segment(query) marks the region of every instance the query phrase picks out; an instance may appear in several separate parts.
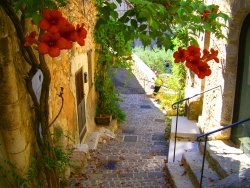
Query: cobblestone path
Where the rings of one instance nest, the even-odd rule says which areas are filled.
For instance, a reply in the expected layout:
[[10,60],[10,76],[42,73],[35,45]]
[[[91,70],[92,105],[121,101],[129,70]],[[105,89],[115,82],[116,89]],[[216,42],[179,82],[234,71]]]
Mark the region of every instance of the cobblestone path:
[[146,98],[144,94],[123,94],[121,95],[124,100],[120,105],[127,115],[126,121],[120,125],[117,133],[116,134],[116,138],[109,140],[105,143],[98,144],[98,149],[90,152],[91,158],[86,173],[77,178],[73,179],[70,187],[87,188],[97,187],[102,188],[167,188],[171,187],[166,180],[165,167],[168,150],[168,143],[165,139],[165,132],[166,124],[164,120],[164,115],[151,99]]

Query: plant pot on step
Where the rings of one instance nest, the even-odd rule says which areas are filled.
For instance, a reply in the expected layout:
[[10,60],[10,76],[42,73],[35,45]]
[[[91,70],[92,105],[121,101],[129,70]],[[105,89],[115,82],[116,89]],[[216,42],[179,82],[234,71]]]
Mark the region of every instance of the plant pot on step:
[[98,125],[109,125],[112,119],[112,115],[108,114],[101,114],[95,117],[95,123]]

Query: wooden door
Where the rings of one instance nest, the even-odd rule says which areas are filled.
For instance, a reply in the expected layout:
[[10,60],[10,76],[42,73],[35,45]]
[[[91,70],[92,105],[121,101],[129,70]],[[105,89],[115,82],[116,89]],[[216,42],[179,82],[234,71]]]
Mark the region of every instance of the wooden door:
[[85,97],[84,90],[83,73],[82,67],[80,70],[76,72],[75,78],[76,90],[77,105],[78,121],[78,125],[79,133],[80,143],[84,137],[86,133],[86,121],[85,106],[85,102],[84,95]]

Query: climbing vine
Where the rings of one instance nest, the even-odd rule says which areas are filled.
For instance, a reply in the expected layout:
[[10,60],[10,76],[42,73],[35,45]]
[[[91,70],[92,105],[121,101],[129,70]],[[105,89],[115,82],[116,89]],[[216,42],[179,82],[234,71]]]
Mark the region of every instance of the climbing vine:
[[[208,30],[218,38],[226,38],[223,34],[222,29],[226,27],[227,15],[220,11],[218,5],[205,5],[202,0],[127,0],[129,8],[120,15],[118,13],[117,6],[122,3],[122,0],[107,1],[108,0],[94,0],[96,6],[98,11],[98,18],[95,28],[95,41],[98,45],[98,62],[96,74],[96,89],[99,94],[99,106],[98,113],[108,112],[113,114],[120,120],[124,120],[125,116],[120,109],[118,104],[120,100],[119,95],[115,92],[111,78],[117,67],[131,68],[131,45],[135,39],[139,39],[145,47],[150,45],[153,39],[159,45],[164,46],[166,49],[173,48],[173,40],[177,38],[182,41],[182,45],[174,55],[176,63],[184,63],[191,70],[201,78],[211,75],[211,71],[207,62],[213,60],[218,61],[217,57],[218,53],[216,49],[201,49],[196,40],[198,35]],[[24,61],[28,63],[31,67],[25,78],[27,89],[33,101],[35,114],[35,123],[34,127],[38,153],[42,157],[39,165],[45,176],[47,187],[51,187],[55,188],[60,187],[60,178],[58,166],[60,159],[57,154],[58,152],[53,141],[50,129],[51,123],[49,119],[49,99],[51,76],[45,56],[55,57],[59,56],[62,50],[68,50],[72,48],[72,43],[76,42],[82,47],[85,43],[87,32],[82,22],[75,26],[70,23],[63,15],[59,9],[64,6],[69,2],[65,0],[1,0],[0,5],[13,23],[18,37],[21,51]],[[39,100],[38,100],[32,87],[32,79],[39,69],[43,74],[42,92]],[[36,28],[33,32],[27,34],[28,20],[31,20]],[[63,99],[63,88],[58,95]]]
[[[70,163],[68,154],[60,147],[58,147],[54,141],[55,136],[50,128],[53,124],[58,116],[58,114],[51,123],[49,117],[49,102],[51,75],[48,63],[46,60],[45,56],[49,56],[53,58],[59,56],[62,50],[68,50],[72,48],[75,41],[81,46],[84,46],[87,33],[87,31],[82,23],[80,23],[75,26],[70,23],[63,15],[60,8],[65,6],[69,2],[65,0],[1,0],[0,5],[9,17],[16,31],[19,42],[19,47],[24,60],[31,66],[25,78],[27,89],[33,101],[35,114],[34,129],[34,133],[37,145],[35,153],[36,160],[36,164],[33,172],[40,173],[40,175],[34,173],[35,180],[28,178],[31,182],[26,181],[23,177],[19,178],[18,184],[25,187],[38,187],[42,185],[45,187],[57,188],[61,187],[60,182],[63,178],[62,173],[63,168]],[[37,98],[32,86],[32,79],[39,69],[43,75],[43,79],[40,98]],[[57,94],[61,98],[63,107],[63,87]],[[34,30],[29,34],[30,28],[34,28]],[[16,173],[12,174],[16,177]]]

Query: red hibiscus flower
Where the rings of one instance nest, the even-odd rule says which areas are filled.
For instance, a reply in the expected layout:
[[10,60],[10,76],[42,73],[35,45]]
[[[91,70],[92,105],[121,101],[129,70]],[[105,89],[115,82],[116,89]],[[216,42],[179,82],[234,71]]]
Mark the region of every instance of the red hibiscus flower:
[[185,50],[180,47],[179,46],[178,51],[174,52],[173,57],[175,58],[174,62],[176,63],[183,62],[186,60],[185,57]]
[[37,40],[35,38],[37,34],[36,35],[36,31],[31,32],[28,36],[25,37],[25,41],[24,46],[28,46],[32,45],[32,44],[37,42]]

